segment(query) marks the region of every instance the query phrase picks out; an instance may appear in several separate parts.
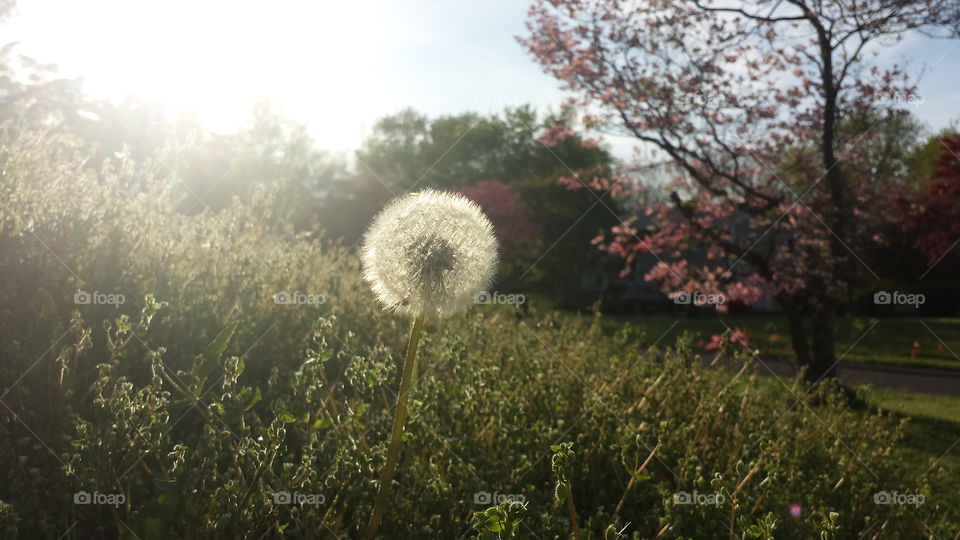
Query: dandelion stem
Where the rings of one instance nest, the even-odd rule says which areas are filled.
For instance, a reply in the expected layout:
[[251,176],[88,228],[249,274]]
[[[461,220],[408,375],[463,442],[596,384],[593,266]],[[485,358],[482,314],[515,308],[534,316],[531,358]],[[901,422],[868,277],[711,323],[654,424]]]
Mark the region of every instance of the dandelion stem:
[[571,482],[567,481],[565,484],[566,490],[566,495],[568,510],[570,517],[574,540],[581,540],[576,510],[573,501]]
[[386,462],[380,476],[379,489],[372,514],[365,535],[366,540],[374,540],[383,516],[383,512],[388,498],[400,452],[401,437],[407,413],[407,402],[415,369],[417,348],[424,318],[422,312],[413,322],[409,339],[407,349],[394,419],[392,433]]

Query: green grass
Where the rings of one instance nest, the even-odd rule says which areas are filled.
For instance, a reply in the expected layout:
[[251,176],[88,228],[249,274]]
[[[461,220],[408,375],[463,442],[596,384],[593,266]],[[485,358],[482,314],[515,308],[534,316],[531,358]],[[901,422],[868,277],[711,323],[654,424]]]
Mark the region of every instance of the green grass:
[[[960,478],[960,397],[946,396],[886,389],[863,387],[867,401],[870,405],[910,419],[907,425],[904,438],[898,448],[899,458],[905,469],[914,471],[918,477],[926,475],[932,470],[942,467],[947,473],[947,477]],[[960,489],[939,494],[948,499],[940,502],[949,508],[960,509]]]
[[[846,317],[838,319],[836,334],[836,355],[845,362],[871,364],[960,369],[960,361],[954,353],[960,354],[960,318],[940,318],[922,319],[893,318],[873,319]],[[741,328],[747,335],[751,346],[758,348],[768,357],[788,357],[793,355],[786,319],[776,316],[717,316],[687,317],[663,315],[631,317],[605,317],[605,325],[611,332],[626,324],[645,333],[648,342],[672,343],[683,331],[694,335],[695,343],[709,343],[711,335],[721,333],[728,328]]]
[[[869,398],[868,402],[872,405],[918,419],[929,420],[955,424],[956,431],[960,432],[960,397],[929,394],[890,389],[871,388],[867,390]],[[954,440],[960,437],[959,432]]]

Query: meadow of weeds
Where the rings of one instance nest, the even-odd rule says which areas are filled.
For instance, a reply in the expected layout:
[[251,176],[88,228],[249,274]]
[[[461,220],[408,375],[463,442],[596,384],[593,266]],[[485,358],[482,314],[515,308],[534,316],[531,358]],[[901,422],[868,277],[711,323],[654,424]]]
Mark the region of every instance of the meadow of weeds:
[[[361,278],[356,250],[289,233],[268,192],[216,214],[181,215],[165,187],[172,181],[160,165],[116,160],[100,171],[87,166],[83,149],[64,137],[6,131],[0,144],[0,538],[357,538],[372,510],[391,424],[408,321],[383,314]],[[480,305],[441,325],[425,324],[396,483],[380,532],[382,538],[788,538],[915,538],[956,534],[960,516],[940,495],[956,487],[936,464],[904,461],[901,420],[868,411],[831,383],[811,388],[798,379],[770,384],[757,378],[761,360],[741,346],[725,345],[744,365],[737,373],[696,361],[686,339],[644,347],[628,325],[611,336],[604,332],[599,317],[569,317]],[[884,504],[884,497],[905,495],[917,504]]]

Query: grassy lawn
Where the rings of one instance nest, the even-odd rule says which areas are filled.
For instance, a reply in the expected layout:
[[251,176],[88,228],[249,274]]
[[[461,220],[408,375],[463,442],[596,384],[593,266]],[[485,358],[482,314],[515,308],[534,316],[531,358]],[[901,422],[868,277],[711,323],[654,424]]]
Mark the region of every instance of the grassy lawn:
[[[867,402],[872,406],[893,412],[898,415],[911,418],[906,427],[906,434],[900,449],[902,462],[905,468],[916,470],[918,477],[925,474],[935,467],[943,467],[951,478],[960,478],[960,413],[960,398],[956,397],[926,394],[887,389],[865,388]],[[941,501],[950,507],[960,510],[960,490],[954,490],[951,495],[951,501]]]
[[[892,389],[868,388],[867,392],[869,397],[868,402],[872,405],[914,418],[929,421],[955,424],[956,431],[960,431],[960,397],[911,392]],[[959,432],[954,440],[960,436]]]
[[[950,318],[912,319],[902,318],[871,319],[846,317],[838,319],[836,353],[845,362],[960,369],[960,361],[954,353],[960,354],[960,319]],[[758,348],[767,356],[793,356],[786,319],[776,316],[714,316],[688,317],[661,315],[662,316],[605,317],[605,323],[611,331],[620,329],[625,324],[645,335],[646,341],[670,344],[684,331],[694,335],[696,343],[708,343],[711,335],[721,333],[728,328],[739,328],[745,332],[752,347]]]

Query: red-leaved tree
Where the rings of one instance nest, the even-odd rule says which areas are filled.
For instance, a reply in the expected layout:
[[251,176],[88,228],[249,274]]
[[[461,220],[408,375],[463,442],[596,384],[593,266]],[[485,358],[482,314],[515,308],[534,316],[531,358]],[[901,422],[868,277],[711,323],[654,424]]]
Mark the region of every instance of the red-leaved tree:
[[936,264],[955,248],[960,238],[960,133],[949,137],[941,137],[937,140],[942,144],[942,149],[931,177],[933,182],[928,191],[915,201],[905,204],[907,216],[905,223],[907,229],[918,235],[914,245],[927,259],[930,265]]
[[498,180],[493,179],[480,181],[456,190],[461,194],[480,205],[493,224],[502,257],[509,259],[526,256],[529,252],[531,245],[540,233],[540,226],[529,217],[520,195],[513,187]]
[[835,375],[834,323],[839,299],[867,289],[879,278],[859,254],[880,252],[884,243],[882,221],[897,213],[891,196],[898,178],[874,178],[869,168],[848,166],[862,160],[857,148],[878,134],[869,129],[841,129],[852,116],[890,112],[917,97],[900,67],[882,70],[869,65],[870,55],[912,30],[956,38],[960,7],[955,0],[783,0],[639,0],[629,1],[537,0],[529,12],[528,35],[519,39],[546,71],[562,81],[589,115],[587,125],[618,129],[666,155],[676,172],[667,201],[644,208],[643,216],[613,230],[600,247],[626,258],[628,272],[637,253],[653,253],[661,262],[645,277],[660,281],[665,292],[675,295],[682,291],[721,294],[749,305],[766,291],[776,299],[789,320],[796,357],[812,381]]

